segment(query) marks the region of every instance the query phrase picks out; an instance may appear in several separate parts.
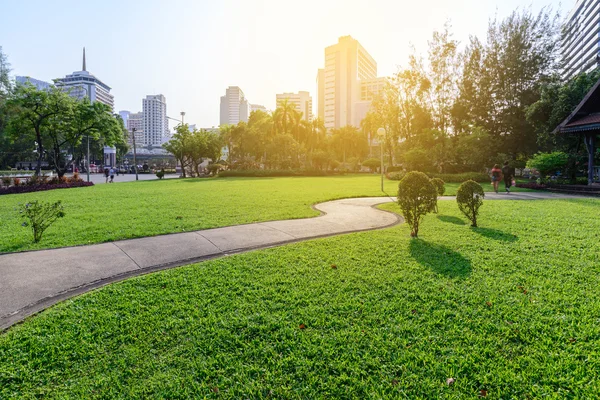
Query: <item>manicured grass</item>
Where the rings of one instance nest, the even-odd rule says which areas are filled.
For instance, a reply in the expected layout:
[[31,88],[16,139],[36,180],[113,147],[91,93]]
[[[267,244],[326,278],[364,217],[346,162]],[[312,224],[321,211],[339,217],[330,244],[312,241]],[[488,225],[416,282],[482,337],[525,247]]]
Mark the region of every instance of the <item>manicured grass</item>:
[[[0,196],[0,252],[8,252],[96,243],[132,238],[234,225],[261,221],[313,217],[319,214],[309,206],[317,203],[334,199],[367,196],[381,196],[379,177],[375,175],[356,175],[335,177],[192,179],[180,180],[144,181],[110,185],[100,184],[90,188],[68,189],[17,195]],[[33,244],[30,230],[21,226],[22,221],[16,209],[19,205],[33,200],[52,201],[62,200],[67,215],[48,229],[40,243]],[[385,191],[392,196],[396,195],[398,182],[385,180]],[[448,184],[448,194],[454,194],[459,184]]]
[[[427,216],[420,230],[420,239],[411,240],[407,226],[324,239],[229,257],[124,281],[58,305],[0,335],[0,398],[361,398],[476,398],[485,389],[488,399],[596,398],[600,390],[600,323],[599,200],[549,200],[545,201],[490,201],[483,204],[479,229],[470,228],[452,200],[440,203],[440,214]],[[447,377],[456,379],[452,386],[446,384]],[[398,210],[393,203],[384,209]]]

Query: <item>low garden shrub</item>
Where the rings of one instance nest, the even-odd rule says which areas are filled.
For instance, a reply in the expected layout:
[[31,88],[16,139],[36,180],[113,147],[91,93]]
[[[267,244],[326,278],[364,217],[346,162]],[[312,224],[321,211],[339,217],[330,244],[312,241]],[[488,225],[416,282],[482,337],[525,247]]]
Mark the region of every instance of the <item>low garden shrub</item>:
[[218,176],[221,177],[279,177],[302,176],[309,176],[307,177],[316,176],[343,175],[343,172],[332,172],[317,170],[228,170],[219,172]]
[[161,169],[160,171],[156,172],[156,176],[160,179],[163,179],[165,174],[164,170]]
[[477,227],[477,217],[479,213],[479,209],[483,203],[483,199],[485,196],[483,189],[477,182],[470,180],[461,184],[457,191],[456,199],[460,210],[471,222],[473,227]]
[[521,188],[531,189],[538,190],[542,190],[547,188],[548,187],[544,184],[542,184],[535,182],[528,182],[526,183],[518,183],[517,182],[516,187]]
[[389,172],[386,174],[387,178],[391,180],[395,180],[399,181],[401,180],[406,176],[406,172],[402,171],[398,171],[396,172]]
[[37,200],[23,205],[19,212],[26,220],[22,225],[25,227],[30,226],[32,229],[35,243],[38,243],[41,239],[45,230],[55,222],[56,220],[65,216],[64,209],[60,201],[50,203],[38,202]]
[[411,237],[418,237],[419,226],[422,219],[426,214],[433,211],[437,201],[437,193],[435,188],[428,177],[423,172],[410,172],[399,182],[398,195],[398,203],[402,211],[404,217],[411,230]]
[[[471,172],[466,173],[452,174],[428,173],[426,174],[431,178],[438,178],[442,180],[446,183],[461,183],[470,180],[477,182],[486,182],[490,181],[490,177],[487,173]],[[393,180],[401,180],[405,176],[405,172],[400,171],[398,172],[392,172],[388,173],[388,179]]]
[[79,181],[81,182],[63,183],[49,183],[34,185],[20,185],[15,184],[14,186],[4,188],[0,188],[0,195],[27,193],[40,191],[44,191],[56,189],[62,189],[80,187],[94,186],[93,182]]

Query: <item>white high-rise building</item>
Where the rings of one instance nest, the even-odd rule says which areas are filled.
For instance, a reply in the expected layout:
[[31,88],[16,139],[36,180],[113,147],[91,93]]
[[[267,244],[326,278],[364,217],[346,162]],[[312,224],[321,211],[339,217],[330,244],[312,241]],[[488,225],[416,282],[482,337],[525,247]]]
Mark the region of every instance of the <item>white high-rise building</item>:
[[147,146],[159,147],[162,145],[163,141],[169,134],[168,125],[166,99],[161,93],[157,95],[148,95],[142,102],[144,142]]
[[318,102],[319,106],[319,112],[323,112],[324,125],[327,129],[338,128],[355,123],[356,104],[360,101],[361,90],[360,81],[372,79],[377,77],[377,65],[375,61],[358,41],[349,36],[339,37],[338,43],[325,49],[325,68],[321,74],[320,70],[317,79],[319,86],[318,90],[319,96]]
[[297,111],[302,112],[302,119],[308,121],[312,121],[313,115],[313,111],[312,98],[309,92],[305,91],[300,91],[297,93],[288,93],[276,94],[276,103],[278,106],[281,102],[286,100],[290,103],[294,104]]
[[600,0],[578,0],[568,16],[564,26],[564,37],[561,43],[561,51],[563,64],[561,74],[565,80],[571,79],[578,74],[584,72],[590,72],[600,66],[600,42],[598,39],[600,35]]
[[226,89],[226,95],[221,97],[220,106],[220,125],[235,125],[241,122],[248,122],[248,118],[250,113],[250,105],[243,92],[238,86],[231,86]]
[[131,113],[128,112],[128,116],[126,124],[126,127],[129,132],[128,138],[128,142],[131,146],[132,144],[133,131],[135,133],[136,146],[145,146],[144,127],[144,123],[143,112]]
[[111,88],[86,70],[86,64],[85,47],[83,50],[83,59],[82,70],[74,72],[64,78],[56,79],[56,86],[62,88],[70,94],[70,96],[79,99],[83,99],[84,97],[88,97],[92,103],[96,101],[108,105],[112,111],[114,107],[114,96],[110,92]]
[[268,111],[266,107],[262,105],[256,104],[250,104],[250,112],[258,111],[262,111],[266,112]]

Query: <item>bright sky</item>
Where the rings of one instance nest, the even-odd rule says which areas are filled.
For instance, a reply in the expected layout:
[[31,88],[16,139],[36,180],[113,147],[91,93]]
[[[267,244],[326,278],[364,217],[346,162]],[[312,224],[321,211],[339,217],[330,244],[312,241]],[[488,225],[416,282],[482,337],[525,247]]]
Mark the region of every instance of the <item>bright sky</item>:
[[115,98],[115,110],[141,111],[142,98],[149,94],[166,95],[168,116],[178,118],[180,111],[186,111],[186,122],[203,127],[217,126],[219,122],[219,101],[227,86],[240,86],[251,103],[261,104],[270,109],[275,108],[275,93],[309,90],[315,99],[317,69],[323,67],[325,46],[337,43],[338,36],[350,35],[357,39],[377,61],[379,76],[392,75],[400,64],[405,64],[412,44],[424,55],[433,30],[440,30],[447,19],[452,23],[455,38],[464,44],[471,33],[484,38],[488,20],[496,15],[502,18],[518,7],[530,7],[535,12],[548,5],[566,15],[576,0],[531,0],[529,4],[520,0],[308,0],[299,1],[271,0],[108,0],[97,1],[65,0],[3,0],[1,5],[0,42],[12,65],[14,75],[24,75],[48,81],[81,69],[82,46],[86,47],[88,70],[109,85]]

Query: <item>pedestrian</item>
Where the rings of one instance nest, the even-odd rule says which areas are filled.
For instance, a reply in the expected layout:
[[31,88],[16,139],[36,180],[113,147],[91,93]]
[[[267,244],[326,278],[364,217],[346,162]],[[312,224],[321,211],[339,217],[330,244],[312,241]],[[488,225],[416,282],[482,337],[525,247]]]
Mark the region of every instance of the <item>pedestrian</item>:
[[114,183],[115,168],[111,167],[109,172],[110,174],[110,183]]
[[108,183],[109,177],[109,169],[110,168],[106,167],[104,168],[105,182],[106,183]]
[[492,185],[496,194],[498,191],[499,181],[501,180],[502,172],[499,165],[497,164],[496,163],[491,171],[491,175]]
[[515,170],[514,168],[510,166],[508,161],[505,161],[502,170],[504,181],[506,193],[510,193],[510,189],[511,187],[514,183],[515,174]]

